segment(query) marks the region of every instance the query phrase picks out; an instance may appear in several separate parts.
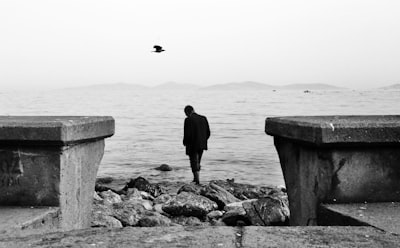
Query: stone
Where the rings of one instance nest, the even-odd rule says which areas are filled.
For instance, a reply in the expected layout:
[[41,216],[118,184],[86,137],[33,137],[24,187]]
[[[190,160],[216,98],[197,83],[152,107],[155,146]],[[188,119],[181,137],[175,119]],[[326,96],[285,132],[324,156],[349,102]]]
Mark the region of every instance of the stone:
[[153,184],[149,183],[146,179],[142,177],[137,177],[139,178],[132,179],[128,182],[124,188],[124,190],[127,190],[129,188],[136,188],[141,191],[144,191],[150,194],[151,196],[156,197],[166,192],[166,190],[161,187],[161,186],[157,184]]
[[238,202],[230,203],[225,206],[224,209],[227,212],[233,210],[238,210],[236,209],[243,210],[244,212],[243,203],[248,202],[253,202],[258,200],[256,199],[248,199],[250,200],[246,200]]
[[287,225],[289,219],[290,213],[288,205],[285,201],[279,198],[275,197],[266,197],[250,202],[244,202],[243,207],[245,211],[248,218],[253,225],[267,226],[276,225]]
[[105,214],[101,212],[94,212],[92,215],[91,227],[100,227],[115,228],[119,228],[123,227],[121,222],[115,218],[111,216]]
[[142,205],[134,203],[128,202],[122,202],[120,203],[116,203],[112,205],[113,209],[112,210],[112,216],[119,220],[122,224],[124,226],[136,226],[141,218],[141,215],[146,211],[144,207]]
[[200,195],[201,192],[204,186],[195,184],[184,184],[184,185],[180,187],[177,193],[178,194],[180,194],[182,192],[188,192],[193,193],[199,195]]
[[100,196],[102,197],[104,204],[113,205],[111,204],[117,203],[121,203],[122,201],[121,196],[117,194],[110,190],[106,191],[100,192]]
[[224,189],[233,195],[240,200],[255,199],[261,198],[267,196],[276,195],[280,195],[285,194],[285,190],[280,187],[272,186],[259,186],[248,184],[236,183],[232,180],[226,179],[228,180],[212,180],[209,184],[214,184]]
[[156,204],[161,204],[168,203],[172,198],[173,197],[169,194],[163,194],[154,199],[153,203]]
[[170,226],[172,222],[169,218],[161,214],[156,212],[152,212],[148,211],[139,221],[139,226],[143,227],[147,227],[166,226]]
[[124,200],[139,199],[143,199],[140,191],[136,188],[128,188],[125,195]]
[[169,202],[163,205],[163,211],[171,215],[176,216],[182,215],[187,216],[191,216],[203,218],[207,215],[207,213],[218,208],[216,203],[205,197],[191,193],[187,192],[183,192],[179,194]]
[[141,196],[141,198],[149,200],[154,200],[154,197],[150,194],[147,192],[143,191],[139,191]]
[[96,191],[94,191],[93,198],[94,201],[103,201],[103,200]]
[[241,201],[226,190],[219,186],[213,183],[210,183],[210,184],[202,189],[200,193],[204,196],[210,199],[218,204],[218,209],[223,210],[225,206],[225,205],[233,202],[237,202]]
[[155,204],[154,206],[153,204],[153,209],[154,211],[164,215],[169,215],[162,210],[163,204]]
[[214,211],[212,211],[207,214],[207,218],[210,219],[217,219],[223,216],[224,213],[222,211],[216,210]]
[[178,216],[171,218],[172,222],[173,222],[180,225],[185,226],[204,226],[208,225],[206,223],[201,221],[199,218],[192,216],[186,217],[188,216]]
[[148,200],[142,199],[133,198],[124,202],[127,202],[143,206],[144,209],[148,210],[152,210],[153,208],[153,202]]
[[155,168],[156,170],[165,171],[172,171],[172,167],[167,164],[161,164],[160,166]]
[[250,225],[251,223],[250,221],[244,208],[238,208],[225,212],[221,219],[226,225],[231,226],[246,225]]

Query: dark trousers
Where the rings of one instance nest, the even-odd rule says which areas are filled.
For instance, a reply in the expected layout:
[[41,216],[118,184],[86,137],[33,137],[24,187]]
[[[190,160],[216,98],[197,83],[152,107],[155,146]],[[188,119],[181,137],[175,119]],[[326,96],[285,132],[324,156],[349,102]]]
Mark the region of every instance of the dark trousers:
[[190,163],[192,171],[193,172],[195,172],[200,171],[201,167],[200,165],[201,159],[203,152],[203,150],[202,150],[189,154]]

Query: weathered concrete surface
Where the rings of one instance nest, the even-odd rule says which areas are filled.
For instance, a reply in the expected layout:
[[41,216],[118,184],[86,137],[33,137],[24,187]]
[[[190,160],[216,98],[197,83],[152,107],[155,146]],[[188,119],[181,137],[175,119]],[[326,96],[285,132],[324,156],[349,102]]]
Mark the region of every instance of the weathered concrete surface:
[[59,207],[8,207],[0,206],[0,236],[9,235],[15,236],[18,235],[26,235],[35,233],[52,232],[59,227]]
[[161,247],[265,247],[352,247],[372,247],[376,248],[383,247],[399,247],[400,241],[400,237],[380,231],[371,227],[260,227],[251,226],[242,228],[230,227],[194,227],[140,228],[100,229],[90,229],[61,233],[57,233],[41,235],[33,235],[25,237],[0,237],[0,247],[5,247],[10,248],[15,247],[19,248],[28,247]]
[[389,233],[394,233],[400,235],[400,202],[383,202],[381,203],[363,203],[341,204],[324,204],[320,207],[325,209],[325,211],[331,211],[327,214],[339,214],[343,216],[342,218],[351,218],[353,222],[357,221],[361,224],[373,226],[382,230]]
[[346,145],[364,143],[368,144],[373,143],[400,143],[400,115],[372,115],[370,116],[298,116],[276,117],[266,119],[265,132],[270,135],[277,136],[300,141],[308,142],[317,145],[344,144]]
[[97,171],[104,152],[104,138],[112,135],[114,131],[114,120],[110,117],[31,117],[0,117],[0,206],[60,206],[59,227],[63,230],[69,230],[77,228],[85,228],[90,226],[91,207]]
[[338,117],[326,116],[328,117],[290,117],[268,118],[266,122],[266,132],[274,136],[274,142],[279,156],[289,198],[291,214],[290,225],[317,225],[317,205],[322,202],[363,202],[400,201],[400,138],[400,116],[367,116],[364,121],[362,116]]
[[31,142],[37,144],[41,142],[44,144],[56,144],[56,145],[80,142],[91,139],[96,139],[108,137],[113,135],[115,130],[113,117],[108,116],[0,116],[0,143],[5,144],[15,143],[25,145]]

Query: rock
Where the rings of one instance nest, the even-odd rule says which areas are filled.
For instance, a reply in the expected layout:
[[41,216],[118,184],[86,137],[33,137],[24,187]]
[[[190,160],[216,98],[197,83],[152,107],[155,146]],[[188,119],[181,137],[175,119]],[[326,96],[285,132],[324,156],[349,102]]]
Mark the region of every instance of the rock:
[[242,208],[238,208],[236,209],[235,209],[228,211],[222,216],[221,221],[223,221],[226,225],[231,226],[235,226],[250,225],[251,223],[249,219],[246,214],[246,211]]
[[180,194],[182,192],[188,192],[193,193],[199,195],[200,195],[201,192],[204,187],[205,186],[193,184],[186,184],[184,185],[178,190],[177,194]]
[[224,213],[222,211],[216,210],[217,211],[212,211],[207,214],[207,218],[210,219],[217,219],[223,216]]
[[145,212],[145,208],[142,205],[130,202],[124,202],[120,203],[117,203],[112,205],[113,209],[112,212],[112,216],[119,220],[122,224],[124,226],[136,226],[141,218],[141,215]]
[[268,196],[285,195],[285,189],[279,188],[281,187],[269,186],[263,186],[261,187],[248,184],[244,184],[236,183],[232,180],[227,179],[229,180],[224,181],[222,180],[213,180],[209,183],[211,184],[212,183],[217,185],[223,188],[232,194],[237,198],[242,200],[253,199],[257,199]]
[[156,197],[166,192],[161,186],[157,184],[153,184],[149,183],[146,179],[142,177],[137,177],[139,178],[132,179],[125,185],[124,190],[126,190],[129,188],[136,188],[141,191],[144,191],[148,193],[154,197]]
[[179,216],[171,218],[172,222],[183,226],[204,226],[208,225],[206,223],[201,221],[199,218],[192,216],[187,217],[185,216]]
[[201,191],[200,194],[210,199],[218,204],[218,209],[222,210],[223,208],[224,210],[225,205],[233,202],[237,202],[241,201],[223,188],[215,184],[211,183],[210,182],[209,186],[204,187]]
[[141,198],[149,200],[152,200],[153,202],[154,198],[154,197],[147,192],[143,191],[139,191],[141,196]]
[[160,166],[155,168],[156,170],[165,171],[172,171],[172,167],[167,164],[161,164]]
[[264,197],[256,201],[243,203],[243,206],[249,219],[253,225],[267,226],[274,225],[282,225],[287,224],[290,214],[289,210],[288,205],[285,201],[277,197]]
[[121,222],[115,218],[111,216],[107,215],[102,212],[98,211],[99,212],[94,212],[92,215],[91,226],[94,227],[100,227],[115,228],[119,228],[123,227]]
[[155,204],[154,206],[153,204],[153,209],[154,211],[164,215],[169,215],[163,211],[162,208],[163,204]]
[[110,190],[106,191],[100,192],[100,196],[102,197],[103,201],[104,204],[109,205],[116,203],[121,203],[122,201],[121,196],[117,194]]
[[139,226],[144,227],[167,226],[171,226],[170,225],[172,222],[168,217],[164,216],[159,213],[155,212],[149,212],[151,211],[147,212],[145,216],[142,217],[139,221]]
[[207,215],[207,213],[218,208],[216,203],[205,197],[191,193],[187,192],[182,192],[175,197],[169,202],[163,205],[163,211],[171,215],[176,216],[184,215],[185,216],[193,216],[203,218]]
[[136,188],[128,188],[124,200],[138,199],[142,199],[141,192]]
[[161,204],[168,203],[172,198],[172,196],[168,194],[163,194],[154,199],[153,203],[156,204]]
[[231,203],[226,205],[224,208],[225,211],[227,212],[233,210],[238,210],[236,209],[243,210],[244,212],[243,203],[248,202],[258,201],[256,200],[258,199],[249,199],[251,200],[246,200],[238,202]]
[[141,199],[133,198],[132,199],[125,201],[128,202],[131,204],[135,204],[143,206],[144,209],[148,210],[152,210],[153,208],[153,202],[151,201],[140,198]]
[[99,201],[103,201],[103,200],[96,191],[94,191],[93,200],[99,202]]

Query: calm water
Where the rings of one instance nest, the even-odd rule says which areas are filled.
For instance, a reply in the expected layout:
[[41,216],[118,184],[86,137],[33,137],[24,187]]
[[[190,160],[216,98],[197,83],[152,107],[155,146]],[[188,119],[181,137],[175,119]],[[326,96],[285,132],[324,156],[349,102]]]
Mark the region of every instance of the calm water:
[[[121,90],[117,89],[105,90],[70,90],[45,91],[43,92],[18,92],[0,93],[0,115],[109,115],[114,117],[116,122],[116,132],[114,136],[106,140],[106,148],[99,172],[101,176],[131,177],[144,176],[152,181],[175,180],[192,181],[188,159],[184,152],[182,141],[184,114],[183,109],[185,105],[192,104],[197,112],[207,116],[211,129],[211,137],[209,141],[209,150],[203,156],[201,176],[203,180],[234,178],[236,181],[262,185],[269,184],[282,185],[284,184],[277,154],[273,145],[273,138],[264,134],[264,122],[266,117],[289,115],[343,115],[400,114],[400,91],[316,91],[306,94],[301,91],[230,91],[232,92],[194,90],[180,91]],[[170,172],[160,172],[153,169],[163,163],[167,163],[175,169]]]

